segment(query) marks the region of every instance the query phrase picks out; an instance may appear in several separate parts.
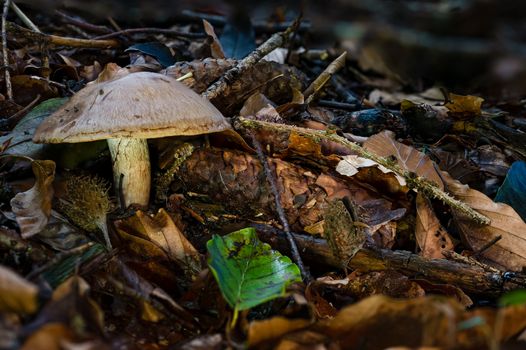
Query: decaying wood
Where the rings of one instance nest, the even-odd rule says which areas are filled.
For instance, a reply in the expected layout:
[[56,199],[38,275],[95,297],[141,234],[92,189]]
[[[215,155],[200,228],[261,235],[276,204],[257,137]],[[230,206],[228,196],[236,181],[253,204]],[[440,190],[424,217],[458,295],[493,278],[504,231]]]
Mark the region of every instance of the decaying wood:
[[[526,285],[526,276],[514,275],[511,280],[506,272],[487,271],[479,266],[470,265],[444,259],[427,259],[407,251],[395,251],[369,246],[360,250],[349,263],[350,268],[362,271],[378,271],[392,269],[414,278],[425,279],[436,282],[451,284],[461,289],[468,294],[486,296],[497,296],[503,293]],[[303,257],[308,260],[340,268],[341,262],[332,252],[325,240],[298,234],[294,234],[295,238]],[[257,224],[258,234],[260,239],[270,244],[285,255],[287,253],[288,245],[285,235],[278,230]]]

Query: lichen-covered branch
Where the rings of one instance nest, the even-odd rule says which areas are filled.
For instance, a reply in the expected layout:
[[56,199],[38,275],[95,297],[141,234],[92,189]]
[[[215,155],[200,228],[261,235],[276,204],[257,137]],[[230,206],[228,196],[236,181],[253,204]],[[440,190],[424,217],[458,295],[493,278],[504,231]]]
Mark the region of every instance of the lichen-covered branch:
[[391,160],[378,156],[370,152],[359,145],[340,136],[335,133],[280,124],[239,118],[236,123],[236,128],[245,128],[251,130],[266,129],[281,132],[293,132],[319,143],[323,140],[331,141],[341,145],[365,158],[370,159],[399,175],[405,178],[409,187],[422,192],[428,196],[442,201],[454,209],[463,213],[478,223],[486,225],[490,223],[490,219],[476,211],[465,203],[454,198],[426,179],[422,177],[413,175],[408,171],[403,169]]

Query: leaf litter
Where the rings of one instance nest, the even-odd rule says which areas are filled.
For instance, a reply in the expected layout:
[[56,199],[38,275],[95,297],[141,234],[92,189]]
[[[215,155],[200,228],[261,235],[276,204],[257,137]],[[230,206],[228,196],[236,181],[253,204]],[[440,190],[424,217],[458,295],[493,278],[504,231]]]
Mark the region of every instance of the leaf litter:
[[[333,17],[308,2],[305,18],[294,21],[292,8],[255,5],[252,14],[239,7],[224,17],[216,4],[199,13],[183,8],[175,21],[159,15],[145,21],[152,26],[133,28],[139,23],[125,15],[108,18],[113,9],[84,8],[79,4],[59,9],[21,1],[19,10],[8,11],[5,18],[7,58],[4,62],[0,103],[1,148],[0,305],[0,347],[8,349],[117,348],[190,349],[246,347],[255,349],[344,348],[381,349],[397,346],[445,349],[492,349],[523,345],[526,311],[522,288],[526,288],[526,224],[524,220],[524,104],[518,100],[526,90],[514,77],[517,57],[486,56],[487,37],[478,42],[481,55],[493,68],[478,81],[465,75],[476,67],[462,45],[468,36],[447,34],[448,40],[458,40],[455,65],[439,44],[440,34],[421,36],[437,28],[414,29],[396,37],[399,29],[366,16],[362,33],[345,20],[333,33],[318,24]],[[205,136],[166,137],[147,141],[155,180],[148,205],[117,206],[124,194],[123,177],[112,180],[112,161],[104,143],[44,145],[31,141],[38,125],[85,86],[122,79],[147,70],[160,79],[167,74],[208,99],[234,129]],[[320,33],[342,40],[338,48],[325,38],[315,47],[308,35]],[[417,9],[424,18],[444,10],[433,5]],[[463,14],[488,10],[473,4],[459,10]],[[465,67],[457,75],[441,70],[442,65]],[[430,51],[441,65],[427,66]],[[355,3],[337,5],[355,14]],[[253,12],[271,14],[262,21]],[[387,4],[384,11],[392,17],[394,9]],[[157,94],[143,87],[140,94]],[[144,16],[162,9],[153,6]],[[371,11],[365,1],[360,11]],[[419,36],[419,45],[408,40]]]

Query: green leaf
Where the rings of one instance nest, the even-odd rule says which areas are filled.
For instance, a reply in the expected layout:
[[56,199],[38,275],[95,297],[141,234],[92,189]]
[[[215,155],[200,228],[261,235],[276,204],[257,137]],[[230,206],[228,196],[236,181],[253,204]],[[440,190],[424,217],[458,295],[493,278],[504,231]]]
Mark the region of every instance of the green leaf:
[[519,290],[514,290],[507,293],[502,296],[499,300],[499,304],[500,306],[504,306],[521,305],[526,304],[526,290],[522,289],[517,289]]
[[247,309],[278,297],[284,296],[286,287],[294,282],[301,281],[301,276],[298,266],[287,257],[274,250],[267,244],[261,242],[257,237],[254,228],[245,228],[222,237],[215,235],[207,243],[207,248],[209,252],[209,258],[208,263],[219,285],[221,292],[229,304],[234,310],[234,324],[238,311]]
[[45,149],[47,145],[32,143],[32,137],[39,124],[47,117],[54,112],[68,100],[67,98],[52,98],[41,103],[32,109],[27,115],[22,118],[9,134],[0,137],[0,144],[2,144],[9,141],[10,146],[6,149],[5,154],[22,155],[37,159],[46,159]]

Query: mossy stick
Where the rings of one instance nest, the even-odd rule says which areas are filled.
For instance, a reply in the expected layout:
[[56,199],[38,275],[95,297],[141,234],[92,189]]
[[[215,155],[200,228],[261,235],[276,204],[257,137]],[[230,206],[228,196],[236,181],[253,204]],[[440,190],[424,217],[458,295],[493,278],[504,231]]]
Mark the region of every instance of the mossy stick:
[[335,142],[358,154],[362,157],[372,160],[399,175],[405,178],[409,187],[417,190],[432,198],[440,200],[447,204],[454,209],[463,213],[478,223],[486,225],[490,224],[490,219],[476,211],[465,203],[453,197],[425,178],[420,176],[415,176],[409,171],[403,169],[391,160],[378,156],[359,145],[340,136],[333,132],[310,129],[268,122],[246,119],[241,117],[236,121],[236,129],[240,127],[252,130],[264,129],[285,132],[294,132],[301,136],[308,138],[318,143],[324,140]]

